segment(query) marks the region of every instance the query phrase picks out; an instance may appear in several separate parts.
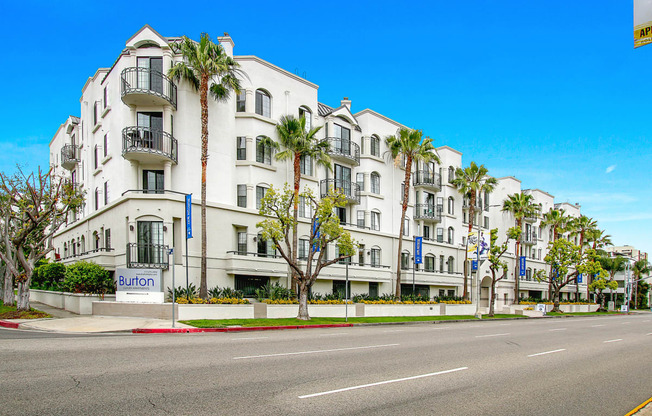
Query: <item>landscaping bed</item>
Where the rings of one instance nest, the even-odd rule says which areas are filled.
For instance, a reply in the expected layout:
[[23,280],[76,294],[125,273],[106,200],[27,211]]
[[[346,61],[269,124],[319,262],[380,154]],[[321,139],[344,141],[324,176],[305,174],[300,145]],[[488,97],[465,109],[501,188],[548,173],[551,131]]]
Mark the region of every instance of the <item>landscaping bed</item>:
[[32,308],[28,311],[17,311],[15,306],[5,306],[0,300],[0,319],[32,319],[49,318],[52,316],[50,315]]

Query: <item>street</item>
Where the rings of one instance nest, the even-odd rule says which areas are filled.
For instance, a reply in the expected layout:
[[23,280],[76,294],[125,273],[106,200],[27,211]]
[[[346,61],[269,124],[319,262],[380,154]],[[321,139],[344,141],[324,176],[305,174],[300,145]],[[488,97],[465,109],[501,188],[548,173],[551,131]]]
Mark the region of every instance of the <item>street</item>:
[[478,415],[623,415],[652,396],[652,313],[626,316],[596,316],[575,318],[377,326],[235,333],[151,335],[118,334],[90,336],[34,333],[0,329],[0,414],[76,415],[101,414],[143,414],[386,415],[413,414]]

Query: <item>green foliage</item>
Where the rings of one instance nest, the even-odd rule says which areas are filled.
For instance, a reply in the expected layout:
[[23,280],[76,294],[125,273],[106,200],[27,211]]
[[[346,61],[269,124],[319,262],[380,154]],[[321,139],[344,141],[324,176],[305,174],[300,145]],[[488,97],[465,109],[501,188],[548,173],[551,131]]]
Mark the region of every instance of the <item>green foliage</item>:
[[66,266],[59,262],[52,263],[46,263],[36,268],[32,277],[32,282],[31,287],[36,289],[51,290],[59,290],[65,278]]
[[95,263],[83,261],[79,261],[67,267],[65,273],[65,278],[61,285],[63,290],[75,293],[102,294],[111,293],[115,293],[115,282],[110,276],[109,272]]
[[208,290],[209,298],[218,298],[216,299],[225,298],[231,298],[242,299],[244,296],[243,292],[229,287],[220,288],[219,286],[214,287]]
[[[175,299],[183,298],[190,299],[194,298],[198,296],[198,290],[194,284],[190,283],[187,288],[180,286],[175,289],[174,292]],[[170,301],[172,300],[172,289],[168,287],[167,290],[167,300]]]
[[261,301],[265,299],[276,300],[290,300],[296,298],[294,291],[283,286],[277,282],[273,284],[268,283],[261,288],[255,290],[255,295],[257,300]]

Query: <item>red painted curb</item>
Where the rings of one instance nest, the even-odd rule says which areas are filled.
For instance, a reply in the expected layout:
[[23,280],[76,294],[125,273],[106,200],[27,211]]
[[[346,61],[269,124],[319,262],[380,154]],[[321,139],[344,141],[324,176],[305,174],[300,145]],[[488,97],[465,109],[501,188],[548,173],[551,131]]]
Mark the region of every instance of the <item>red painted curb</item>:
[[11,322],[2,320],[0,320],[0,327],[4,327],[14,329],[18,329],[19,327],[19,323],[15,322]]
[[255,331],[274,330],[297,329],[322,328],[343,327],[350,327],[354,324],[348,323],[346,324],[329,324],[307,325],[279,326],[253,327],[212,328],[137,328],[132,330],[132,333],[143,334],[170,333],[190,333],[213,332],[236,332]]

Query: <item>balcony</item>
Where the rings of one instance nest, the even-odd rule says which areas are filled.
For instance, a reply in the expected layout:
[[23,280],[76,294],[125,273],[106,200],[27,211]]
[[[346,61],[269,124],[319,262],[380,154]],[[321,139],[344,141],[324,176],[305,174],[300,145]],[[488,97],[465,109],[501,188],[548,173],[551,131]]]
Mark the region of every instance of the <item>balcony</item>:
[[523,219],[525,222],[532,223],[536,222],[538,219],[538,217],[536,216],[525,216],[527,217],[523,217]]
[[128,268],[153,268],[168,269],[168,245],[158,244],[128,243],[126,249],[126,262]]
[[350,140],[332,137],[324,139],[324,141],[328,142],[329,146],[328,154],[334,159],[357,165],[360,165],[360,146]]
[[413,181],[414,187],[426,187],[432,189],[430,190],[439,191],[441,188],[441,177],[439,173],[437,173],[426,171],[421,170],[414,172]]
[[[476,202],[475,208],[475,212],[479,212],[482,211],[482,204],[481,200],[477,199]],[[463,204],[463,209],[466,210],[469,208],[470,204],[470,203],[468,200],[464,199]]]
[[72,170],[80,160],[79,155],[79,146],[71,144],[67,144],[62,147],[61,152],[61,164],[63,168],[68,170]]
[[431,221],[436,222],[440,222],[442,217],[443,205],[425,204],[416,204],[414,210],[414,219],[419,219]]
[[523,232],[521,236],[521,243],[527,245],[533,245],[537,242],[537,237],[536,233],[527,233]]
[[139,127],[134,126],[124,128],[122,132],[123,142],[123,147],[122,154],[125,159],[130,160],[135,160],[144,163],[154,163],[167,161],[171,161],[177,164],[177,140],[171,135],[163,131],[146,127]]
[[171,104],[176,110],[177,104],[177,88],[173,81],[162,73],[158,71],[147,68],[130,67],[123,70],[121,74],[121,94],[122,100],[126,105],[143,106],[157,106]]
[[358,184],[353,182],[336,179],[327,179],[325,180],[321,180],[320,185],[320,194],[323,199],[326,195],[327,196],[329,189],[332,188],[344,194],[346,198],[348,203],[359,204],[360,202],[360,193]]

